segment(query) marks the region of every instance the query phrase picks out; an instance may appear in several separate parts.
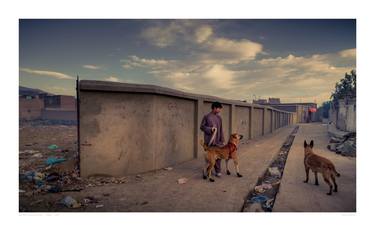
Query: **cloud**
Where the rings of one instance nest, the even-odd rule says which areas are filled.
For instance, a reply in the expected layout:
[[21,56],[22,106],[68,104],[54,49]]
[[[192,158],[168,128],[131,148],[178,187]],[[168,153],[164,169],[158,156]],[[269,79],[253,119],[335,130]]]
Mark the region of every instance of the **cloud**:
[[109,76],[109,77],[104,78],[104,80],[114,82],[119,82],[120,81],[118,77],[113,76]]
[[208,23],[191,20],[176,20],[172,21],[168,21],[168,24],[162,24],[155,26],[149,27],[141,32],[141,37],[153,45],[162,48],[175,46],[176,49],[185,50],[201,62],[213,65],[219,63],[233,64],[255,59],[256,55],[263,53],[263,45],[247,38],[237,39],[233,39],[215,35],[214,28]]
[[193,59],[173,60],[173,62],[155,63],[152,59],[142,58],[137,59],[144,62],[138,68],[147,68],[149,73],[152,77],[152,82],[155,84],[202,94],[213,95],[236,100],[252,99],[252,95],[261,96],[262,98],[275,97],[280,97],[283,102],[315,101],[319,103],[328,100],[336,82],[343,78],[345,73],[355,68],[355,58],[348,59],[341,56],[342,50],[336,53],[322,54],[316,54],[308,56],[289,55],[284,57],[269,57],[262,59],[254,59],[246,60],[241,63],[228,64],[217,60],[210,63],[205,63],[198,59]]
[[213,33],[213,28],[208,25],[203,25],[196,29],[195,34],[195,41],[198,43],[202,43],[208,39]]
[[173,60],[157,59],[151,59],[141,58],[137,56],[133,55],[128,57],[130,58],[129,59],[121,60],[121,62],[125,63],[121,66],[124,67],[122,68],[129,69],[137,67],[140,67],[154,69],[169,65],[171,63],[173,63]]
[[174,20],[172,21],[166,21],[170,23],[168,24],[162,23],[156,26],[149,27],[141,32],[141,38],[145,39],[151,43],[151,44],[156,46],[162,48],[173,45],[177,40],[185,37],[190,34],[191,35],[192,26],[194,23],[194,21],[186,20]]
[[261,53],[263,47],[261,44],[245,39],[237,40],[233,40],[225,38],[215,38],[211,40],[208,40],[205,44],[205,48],[208,49],[206,53],[202,54],[202,59],[209,62],[216,61],[220,61],[224,63],[238,63],[244,61],[253,60],[257,54]]
[[46,76],[59,79],[69,79],[67,80],[75,79],[71,76],[63,73],[53,71],[41,70],[37,70],[26,68],[20,68],[20,72],[21,71],[31,74],[35,75]]
[[83,69],[84,68],[95,70],[101,69],[100,68],[100,66],[92,65],[91,65],[87,64],[89,65],[83,65]]
[[339,52],[341,53],[339,53],[341,57],[346,58],[355,58],[356,56],[356,50],[354,47],[353,49],[349,49],[341,51]]

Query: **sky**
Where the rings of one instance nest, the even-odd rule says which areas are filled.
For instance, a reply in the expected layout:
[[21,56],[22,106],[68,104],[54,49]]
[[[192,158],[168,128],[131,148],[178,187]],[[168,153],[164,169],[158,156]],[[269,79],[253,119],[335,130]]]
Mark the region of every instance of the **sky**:
[[21,86],[41,89],[56,94],[75,95],[75,80],[77,75],[82,79],[158,85],[192,93],[211,95],[224,98],[249,101],[260,98],[278,97],[283,102],[315,102],[319,104],[328,100],[338,81],[343,78],[345,73],[356,68],[356,21],[351,19],[287,20],[226,19],[222,20],[209,19],[203,20],[143,20],[139,19],[105,20],[78,20],[20,19],[19,24],[19,82]]

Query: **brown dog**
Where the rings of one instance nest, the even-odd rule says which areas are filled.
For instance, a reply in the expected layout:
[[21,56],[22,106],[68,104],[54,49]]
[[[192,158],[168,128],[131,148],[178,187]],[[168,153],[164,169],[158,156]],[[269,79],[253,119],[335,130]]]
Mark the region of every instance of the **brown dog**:
[[312,140],[309,145],[305,140],[304,143],[304,162],[306,174],[306,179],[303,183],[307,183],[309,179],[309,169],[310,169],[314,172],[315,176],[315,185],[319,185],[317,175],[318,172],[322,174],[325,182],[329,185],[330,189],[327,195],[332,195],[332,184],[330,180],[330,178],[333,182],[334,186],[334,192],[338,192],[337,185],[335,179],[336,175],[338,178],[340,175],[335,169],[335,167],[333,163],[329,160],[314,153],[312,150],[314,143]]
[[231,174],[228,168],[228,160],[233,159],[236,170],[237,175],[238,177],[242,177],[242,176],[239,172],[239,163],[237,153],[237,148],[241,139],[243,138],[243,136],[236,133],[235,133],[230,136],[230,138],[228,142],[225,146],[221,147],[215,146],[207,146],[201,139],[201,144],[207,153],[205,158],[207,165],[203,169],[203,179],[207,179],[207,175],[209,179],[209,181],[214,182],[215,180],[211,177],[213,168],[217,159],[222,158],[220,159],[225,159],[227,176]]

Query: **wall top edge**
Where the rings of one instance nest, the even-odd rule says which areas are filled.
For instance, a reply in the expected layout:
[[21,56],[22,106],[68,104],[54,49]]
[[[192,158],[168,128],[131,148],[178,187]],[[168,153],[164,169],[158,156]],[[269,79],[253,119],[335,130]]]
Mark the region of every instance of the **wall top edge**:
[[114,92],[131,93],[140,93],[155,94],[164,95],[187,99],[194,100],[201,100],[205,102],[209,102],[218,101],[224,104],[246,107],[250,107],[273,110],[278,112],[289,113],[295,113],[293,112],[283,111],[278,109],[267,106],[257,104],[253,104],[244,102],[237,100],[227,99],[214,96],[190,93],[169,88],[153,85],[143,84],[125,83],[105,81],[91,80],[79,80],[79,90],[82,91]]

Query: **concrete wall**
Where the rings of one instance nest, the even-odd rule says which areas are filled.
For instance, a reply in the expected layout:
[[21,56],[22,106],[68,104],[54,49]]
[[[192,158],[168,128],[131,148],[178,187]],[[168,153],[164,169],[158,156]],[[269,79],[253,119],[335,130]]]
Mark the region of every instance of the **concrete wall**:
[[263,108],[256,108],[252,109],[254,110],[253,118],[254,117],[252,121],[253,121],[253,135],[254,137],[258,137],[263,135],[263,112],[265,107]]
[[203,138],[203,133],[199,128],[203,116],[211,111],[211,102],[220,101],[223,105],[223,109],[220,114],[223,121],[223,128],[226,142],[231,133],[237,132],[244,135],[244,141],[270,133],[276,129],[276,122],[281,122],[281,112],[286,116],[290,116],[290,121],[283,120],[284,125],[294,124],[293,119],[293,113],[277,110],[273,108],[210,96],[192,94],[151,85],[141,85],[110,82],[84,80],[79,82],[79,102],[80,160],[81,176],[86,177],[92,175],[106,175],[121,176],[154,170],[173,165],[195,158],[200,158],[204,156],[204,152],[198,141]]
[[339,100],[338,102],[338,106],[334,107],[332,104],[329,111],[329,121],[336,125],[337,128],[343,131],[356,132],[356,100],[354,99],[352,100]]
[[250,123],[250,115],[251,109],[247,107],[237,106],[236,106],[235,110],[236,126],[234,130],[236,132],[244,136],[245,139],[249,139],[251,132],[250,134],[251,127],[249,123]]

